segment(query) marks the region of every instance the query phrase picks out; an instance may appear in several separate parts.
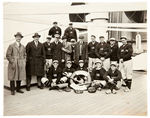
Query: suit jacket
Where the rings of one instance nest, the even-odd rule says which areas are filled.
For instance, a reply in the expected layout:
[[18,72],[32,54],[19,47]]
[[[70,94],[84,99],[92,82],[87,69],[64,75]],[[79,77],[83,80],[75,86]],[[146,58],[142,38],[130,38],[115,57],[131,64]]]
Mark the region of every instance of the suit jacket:
[[38,43],[37,48],[36,46],[34,42],[34,41],[30,42],[29,42],[26,47],[27,59],[27,63],[26,67],[27,75],[43,76],[44,75],[44,71],[45,57],[45,52],[43,44],[39,42]]
[[[85,61],[86,63],[88,59],[88,47],[87,42],[83,42],[82,47],[82,52],[81,59]],[[75,46],[75,57],[74,55],[75,59],[75,63],[78,64],[80,55],[80,42],[77,42]]]

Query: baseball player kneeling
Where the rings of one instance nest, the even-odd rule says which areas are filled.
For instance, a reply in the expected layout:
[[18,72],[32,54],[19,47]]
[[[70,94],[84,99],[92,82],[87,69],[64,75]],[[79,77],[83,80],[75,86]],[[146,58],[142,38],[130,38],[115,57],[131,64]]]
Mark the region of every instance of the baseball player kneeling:
[[121,77],[121,72],[117,69],[117,65],[118,66],[116,62],[112,62],[109,70],[105,73],[104,78],[106,80],[108,87],[108,91],[106,91],[106,94],[110,94],[111,93],[115,94],[118,92],[115,90],[117,87],[117,82],[121,81],[122,75]]

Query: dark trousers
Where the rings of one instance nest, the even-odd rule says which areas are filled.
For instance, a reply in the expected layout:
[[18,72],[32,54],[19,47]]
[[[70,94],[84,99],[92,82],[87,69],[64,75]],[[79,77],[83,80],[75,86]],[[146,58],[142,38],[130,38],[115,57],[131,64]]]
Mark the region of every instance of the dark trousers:
[[[26,83],[28,88],[29,86],[30,88],[31,82],[31,76],[27,76]],[[42,76],[37,76],[37,85],[40,86],[42,85],[41,80]]]
[[107,84],[109,89],[112,91],[114,91],[112,90],[116,88],[116,83],[112,83],[108,82]]
[[131,89],[132,79],[124,79],[124,81],[126,85],[126,88],[127,86],[130,90]]
[[20,90],[21,82],[21,80],[17,80],[16,83],[16,88],[15,85],[15,81],[13,80],[11,81],[10,82],[10,86],[11,94],[14,95],[15,94],[15,90],[18,91]]

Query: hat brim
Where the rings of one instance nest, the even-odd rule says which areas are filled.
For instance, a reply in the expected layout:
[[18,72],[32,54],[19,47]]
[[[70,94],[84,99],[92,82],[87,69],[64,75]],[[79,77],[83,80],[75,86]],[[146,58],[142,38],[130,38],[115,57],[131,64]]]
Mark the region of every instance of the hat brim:
[[37,36],[32,36],[33,38],[38,37],[39,37],[40,39],[41,35],[35,35]]
[[127,38],[125,37],[121,37],[120,40],[124,39],[127,40]]
[[117,68],[117,65],[116,64],[112,64],[109,66],[116,66]]
[[49,38],[48,36],[47,39],[51,40],[50,36]]
[[19,36],[22,38],[25,36],[19,35],[14,35],[14,37]]

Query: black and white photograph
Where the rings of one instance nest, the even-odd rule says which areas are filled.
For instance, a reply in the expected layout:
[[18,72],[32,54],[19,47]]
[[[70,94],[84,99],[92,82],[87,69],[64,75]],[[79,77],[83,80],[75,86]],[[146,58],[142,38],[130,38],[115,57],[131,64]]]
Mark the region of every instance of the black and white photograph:
[[114,2],[99,1],[65,1],[61,2],[55,1],[42,1],[38,2],[34,1],[29,1],[3,1],[2,4],[2,37],[2,49],[3,76],[1,76],[2,86],[2,91],[3,103],[2,107],[3,111],[3,116],[44,116],[59,115],[101,116],[105,116],[109,115],[114,116],[131,116],[148,117],[148,66],[147,58],[148,56],[148,38],[147,33],[148,29],[147,20],[148,16],[147,2],[146,0],[136,1],[118,1]]

